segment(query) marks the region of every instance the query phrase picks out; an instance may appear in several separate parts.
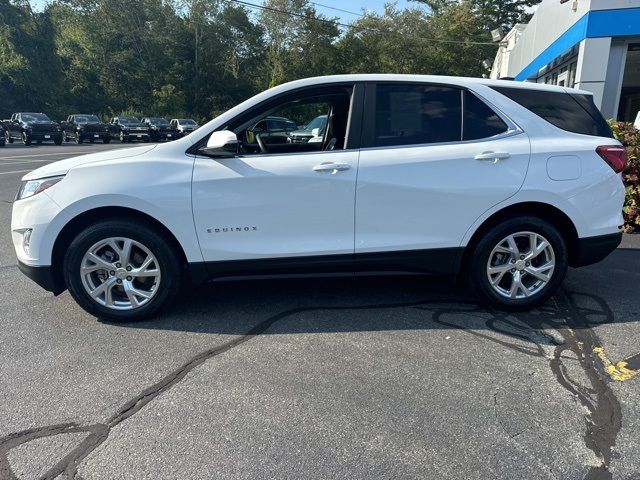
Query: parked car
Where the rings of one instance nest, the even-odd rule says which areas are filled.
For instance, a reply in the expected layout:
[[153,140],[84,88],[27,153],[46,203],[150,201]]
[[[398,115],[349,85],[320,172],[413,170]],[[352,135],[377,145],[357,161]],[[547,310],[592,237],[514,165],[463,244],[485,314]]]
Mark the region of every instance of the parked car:
[[176,128],[178,133],[179,137],[182,137],[191,133],[199,128],[199,125],[194,120],[190,119],[172,119],[170,123]]
[[[506,310],[524,310],[540,305],[559,289],[568,266],[578,267],[601,261],[620,244],[625,190],[621,178],[627,155],[594,104],[591,93],[540,84],[451,77],[395,75],[347,75],[300,80],[265,91],[210,121],[190,137],[165,144],[99,153],[50,163],[24,176],[13,206],[12,236],[20,270],[56,295],[68,289],[75,300],[92,315],[117,321],[149,317],[178,296],[185,274],[194,284],[217,277],[258,274],[402,271],[466,276],[482,302]],[[258,140],[259,150],[245,150],[242,141],[248,130],[270,115],[300,118],[305,111],[313,120],[319,110],[329,112],[323,142],[269,144]]]
[[33,141],[39,144],[45,141],[52,141],[57,145],[62,144],[62,132],[59,124],[53,121],[45,113],[41,113],[19,112],[21,113],[14,113],[9,120],[4,121],[5,137],[6,143],[13,143],[14,140],[21,140],[24,145],[31,145]]
[[6,140],[5,137],[5,132],[4,128],[0,122],[0,147],[4,147],[5,145]]
[[136,117],[123,116],[118,117],[113,117],[110,121],[108,127],[109,129],[110,137],[120,140],[123,143],[130,142],[135,140],[149,142],[150,140],[150,130],[148,126],[142,123]]
[[316,117],[309,123],[300,129],[297,129],[290,134],[290,142],[295,143],[302,143],[322,141],[327,122],[327,115],[321,115]]
[[74,114],[68,116],[66,121],[61,122],[61,126],[63,133],[63,137],[64,141],[68,141],[72,139],[79,144],[86,140],[92,143],[96,140],[102,140],[105,144],[110,142],[109,128],[107,124],[101,121],[97,116],[90,114]]
[[163,118],[155,117],[144,117],[141,122],[149,127],[151,141],[172,140],[177,139],[178,133],[176,126],[169,123],[169,121]]
[[290,142],[290,135],[297,127],[296,123],[289,119],[282,117],[269,116],[261,120],[248,130],[244,138],[244,147],[248,149],[255,150],[260,148],[257,137],[259,136],[261,141],[270,145],[278,143],[285,143]]

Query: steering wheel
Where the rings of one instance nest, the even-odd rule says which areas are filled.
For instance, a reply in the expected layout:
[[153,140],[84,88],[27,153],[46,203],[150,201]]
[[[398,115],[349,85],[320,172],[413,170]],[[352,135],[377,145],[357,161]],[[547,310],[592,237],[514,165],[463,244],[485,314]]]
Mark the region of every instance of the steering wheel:
[[257,133],[256,132],[255,137],[257,142],[260,149],[262,153],[268,153],[268,151],[264,142],[262,138],[261,139],[261,134]]

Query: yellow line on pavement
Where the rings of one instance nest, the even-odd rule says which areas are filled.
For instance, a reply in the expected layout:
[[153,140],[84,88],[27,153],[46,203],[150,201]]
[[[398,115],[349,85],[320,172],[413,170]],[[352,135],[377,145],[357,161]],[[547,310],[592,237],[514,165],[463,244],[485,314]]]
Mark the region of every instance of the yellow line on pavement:
[[629,357],[614,364],[606,355],[603,347],[595,347],[594,351],[603,363],[605,370],[613,380],[621,382],[630,380],[640,375],[640,370],[637,370],[628,368],[630,360],[638,356],[638,354]]

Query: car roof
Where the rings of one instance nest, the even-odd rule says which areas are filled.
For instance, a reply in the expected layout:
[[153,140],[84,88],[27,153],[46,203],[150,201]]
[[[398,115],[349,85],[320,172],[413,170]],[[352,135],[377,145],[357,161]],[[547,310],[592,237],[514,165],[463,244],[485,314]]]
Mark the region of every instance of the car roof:
[[349,74],[345,75],[337,75],[314,77],[297,80],[279,86],[287,89],[292,88],[297,88],[322,84],[327,84],[345,82],[389,82],[410,83],[415,82],[449,84],[461,86],[483,85],[491,87],[503,87],[546,91],[565,92],[569,90],[576,93],[593,94],[591,92],[552,85],[529,82],[521,82],[509,80],[497,80],[480,78],[431,75],[389,74]]

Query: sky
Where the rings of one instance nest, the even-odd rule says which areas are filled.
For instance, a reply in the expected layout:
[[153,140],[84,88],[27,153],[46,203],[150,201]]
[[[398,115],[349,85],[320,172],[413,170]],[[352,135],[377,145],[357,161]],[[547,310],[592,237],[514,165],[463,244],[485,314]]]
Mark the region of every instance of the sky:
[[[363,8],[369,11],[378,12],[384,12],[384,3],[390,3],[390,0],[371,0],[367,1],[359,0],[318,0],[312,2],[317,11],[322,13],[328,17],[339,17],[341,23],[349,23],[359,18]],[[409,7],[420,7],[419,3],[408,1],[410,0],[396,0],[397,7],[401,9]],[[31,0],[32,6],[37,10],[42,10],[46,4],[48,0]],[[262,4],[263,0],[246,0],[251,3]],[[348,13],[344,11],[353,12]]]

